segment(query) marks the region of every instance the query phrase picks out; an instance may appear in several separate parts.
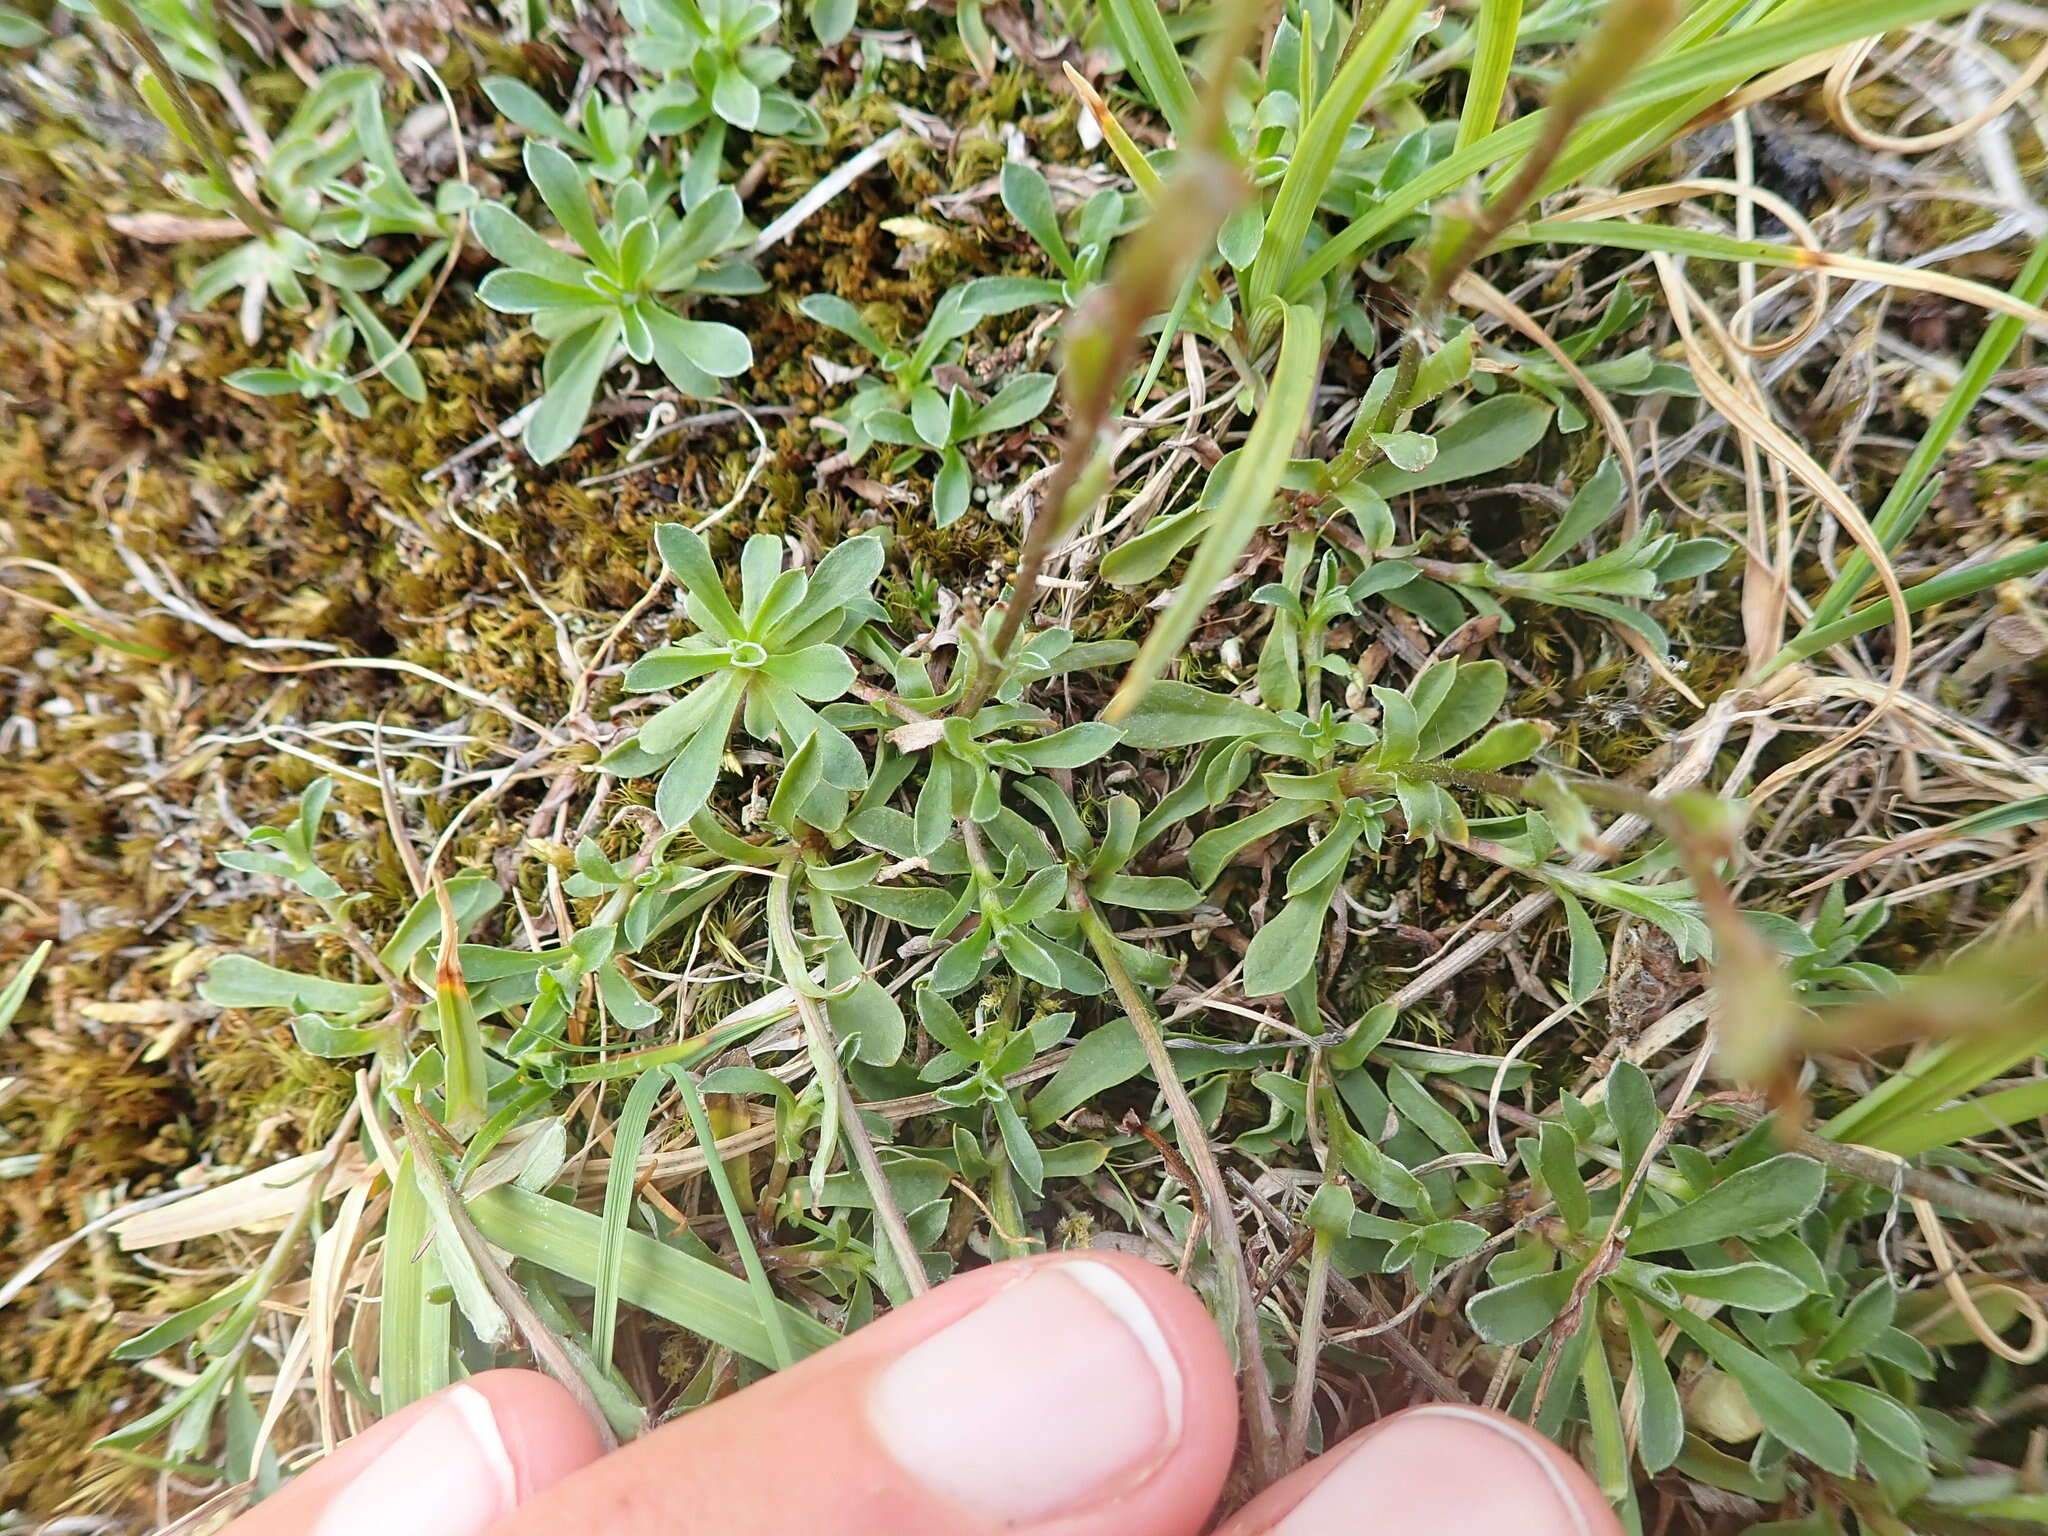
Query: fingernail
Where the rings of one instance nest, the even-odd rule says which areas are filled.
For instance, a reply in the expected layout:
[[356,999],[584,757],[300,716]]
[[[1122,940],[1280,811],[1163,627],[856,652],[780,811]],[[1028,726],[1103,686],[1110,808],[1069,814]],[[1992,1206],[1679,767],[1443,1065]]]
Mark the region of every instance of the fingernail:
[[1544,1453],[1534,1431],[1490,1414],[1453,1405],[1436,1405],[1406,1412],[1359,1442],[1317,1486],[1269,1532],[1268,1536],[1504,1536],[1593,1536],[1594,1527],[1564,1472]]
[[1173,1449],[1181,1434],[1185,1385],[1163,1331],[1137,1290],[1111,1266],[1086,1258],[1042,1267],[894,1361],[870,1387],[867,1408],[873,1432],[895,1461],[925,1486],[994,1523],[1024,1524],[1083,1506],[1112,1486],[1127,1488]]
[[313,1536],[475,1536],[515,1510],[518,1498],[516,1474],[487,1398],[473,1387],[458,1385],[443,1391],[427,1408],[329,1501],[315,1528]]

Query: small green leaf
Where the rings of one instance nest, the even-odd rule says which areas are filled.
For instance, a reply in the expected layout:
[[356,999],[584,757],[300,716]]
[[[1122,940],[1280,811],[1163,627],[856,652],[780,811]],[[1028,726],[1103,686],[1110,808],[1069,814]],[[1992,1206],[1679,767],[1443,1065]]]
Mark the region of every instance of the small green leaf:
[[981,1057],[980,1043],[967,1029],[956,1010],[931,988],[920,986],[916,994],[916,1005],[920,1021],[929,1036],[942,1047],[970,1061],[978,1061]]
[[1437,457],[1425,468],[1411,473],[1390,462],[1374,466],[1359,483],[1388,499],[1427,488],[1472,479],[1512,465],[1545,437],[1553,414],[1550,407],[1529,394],[1507,394],[1485,401],[1433,434],[1437,444]]
[[1848,1424],[1821,1397],[1776,1364],[1738,1342],[1729,1332],[1679,1306],[1662,1313],[1736,1383],[1767,1430],[1791,1449],[1840,1477],[1852,1475],[1856,1461],[1855,1438]]
[[1592,1216],[1589,1196],[1579,1170],[1579,1153],[1570,1132],[1562,1123],[1552,1120],[1542,1124],[1538,1144],[1538,1170],[1569,1231],[1582,1235],[1590,1225]]
[[1520,1346],[1555,1324],[1571,1295],[1579,1274],[1575,1268],[1530,1275],[1480,1293],[1467,1304],[1466,1314],[1483,1340],[1497,1346]]
[[524,162],[531,182],[564,230],[594,263],[604,268],[613,256],[593,214],[582,174],[568,155],[551,143],[529,139],[524,150]]
[[1540,571],[1548,567],[1609,521],[1619,509],[1623,488],[1623,479],[1617,461],[1611,457],[1602,461],[1595,473],[1579,490],[1567,507],[1557,527],[1534,554],[1515,569],[1519,571]]
[[1378,1199],[1406,1211],[1427,1215],[1430,1210],[1430,1197],[1419,1179],[1406,1167],[1358,1132],[1336,1094],[1327,1088],[1317,1098],[1332,1148],[1336,1152],[1346,1171]]
[[1818,1162],[1793,1154],[1782,1154],[1724,1178],[1697,1199],[1670,1212],[1638,1223],[1627,1244],[1631,1252],[1655,1252],[1692,1247],[1729,1238],[1768,1235],[1785,1230],[1816,1206],[1825,1186],[1825,1170]]
[[747,336],[734,327],[717,322],[687,320],[650,305],[646,307],[646,320],[657,335],[686,355],[694,365],[715,378],[732,377],[746,372],[753,364],[753,351]]
[[1081,1036],[1066,1060],[1031,1100],[1030,1120],[1041,1128],[1148,1070],[1148,1058],[1129,1018],[1117,1018]]
[[521,437],[536,463],[547,464],[560,457],[575,441],[589,415],[595,393],[619,337],[620,328],[616,317],[606,317],[556,342],[550,350],[545,367],[547,387]]
[[1685,1430],[1683,1410],[1669,1367],[1657,1345],[1656,1337],[1635,1302],[1625,1294],[1617,1294],[1614,1299],[1622,1314],[1627,1334],[1638,1400],[1638,1455],[1645,1469],[1653,1475],[1673,1465],[1683,1448]]
[[997,1098],[992,1106],[1006,1155],[1022,1183],[1034,1195],[1042,1194],[1045,1175],[1044,1159],[1032,1138],[1030,1129],[1009,1097]]
[[[1455,673],[1432,709],[1420,713],[1417,757],[1424,762],[1440,758],[1491,721],[1505,700],[1507,683],[1505,666],[1495,661],[1455,664]],[[1417,679],[1416,690],[1422,688],[1422,678]]]
[[1138,706],[1122,721],[1123,739],[1135,748],[1156,749],[1180,747],[1223,738],[1259,736],[1288,729],[1277,715],[1256,706],[1185,683],[1162,681],[1153,683]]
[[1034,769],[1072,769],[1094,762],[1115,746],[1123,734],[1117,727],[1093,721],[1077,724],[1031,741],[1003,744],[998,750],[1004,760]]
[[655,545],[664,566],[703,611],[701,622],[727,641],[745,638],[747,631],[726,595],[723,579],[702,537],[682,524],[664,523],[655,528]]
[[1514,766],[1531,758],[1545,743],[1547,738],[1544,729],[1533,721],[1511,721],[1493,727],[1478,741],[1450,760],[1451,768],[1476,772],[1492,772]]
[[1436,457],[1437,449],[1435,439],[1424,434],[1410,431],[1393,432],[1370,432],[1370,439],[1396,468],[1405,472],[1419,472],[1428,468]]
[[948,446],[942,452],[940,470],[933,483],[933,525],[938,528],[948,527],[964,515],[971,503],[972,475],[966,459],[956,447]]
[[1591,918],[1577,898],[1567,891],[1557,892],[1566,916],[1569,941],[1567,997],[1572,1003],[1584,1003],[1597,993],[1606,979],[1607,951]]
[[1662,1125],[1663,1117],[1647,1075],[1633,1061],[1621,1060],[1611,1069],[1607,1083],[1606,1105],[1610,1121],[1614,1125],[1624,1173],[1633,1175]]
[[317,1013],[294,1014],[290,1022],[296,1044],[310,1054],[325,1059],[339,1059],[371,1054],[393,1037],[387,1028],[339,1026]]
[[1201,904],[1202,892],[1185,880],[1171,876],[1133,876],[1112,874],[1099,877],[1089,884],[1089,896],[1102,903],[1146,911],[1187,911]]
[[1324,921],[1341,877],[1341,871],[1324,882],[1289,899],[1276,916],[1269,917],[1253,936],[1245,954],[1243,984],[1246,994],[1255,998],[1283,993],[1312,971],[1319,952]]
[[1012,429],[1037,420],[1043,413],[1051,398],[1056,382],[1053,375],[1045,373],[1026,373],[1011,379],[998,393],[972,413],[963,436],[976,437]]
[[384,985],[340,982],[284,971],[247,956],[232,953],[214,960],[198,990],[205,1001],[222,1007],[243,1008],[271,1007],[328,1014],[352,1015],[383,1004],[389,995]]

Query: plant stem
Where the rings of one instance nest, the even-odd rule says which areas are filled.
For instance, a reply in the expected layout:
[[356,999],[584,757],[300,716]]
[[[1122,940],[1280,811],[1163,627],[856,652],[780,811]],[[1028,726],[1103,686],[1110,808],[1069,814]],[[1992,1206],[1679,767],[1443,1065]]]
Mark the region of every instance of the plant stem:
[[1242,1392],[1254,1470],[1262,1487],[1281,1475],[1280,1432],[1265,1364],[1242,1242],[1226,1184],[1210,1140],[1167,1049],[1155,1012],[1117,955],[1114,937],[1078,879],[1069,877],[1070,898],[1091,947],[1137,1035],[1172,1116],[1182,1150],[1196,1178],[1209,1216],[1210,1242],[1231,1314],[1230,1323],[1238,1348]]
[[94,0],[102,15],[136,47],[170,98],[184,125],[185,133],[250,229],[266,240],[278,233],[278,226],[268,213],[242,190],[214,142],[211,129],[186,86],[128,0]]
[[814,1065],[836,1108],[856,1166],[867,1186],[877,1223],[890,1245],[910,1294],[915,1298],[930,1289],[923,1264],[844,1073],[838,1041],[826,1010],[820,1007],[797,947],[790,893],[799,868],[795,854],[785,859],[771,884],[769,899],[772,937],[809,1044]]
[[1457,279],[1485,251],[1539,191],[1545,177],[1579,124],[1626,82],[1657,47],[1679,17],[1677,0],[1616,0],[1606,10],[1592,38],[1578,52],[1571,69],[1554,94],[1541,119],[1538,138],[1508,184],[1488,202],[1431,273],[1429,305],[1439,305]]
[[1302,1312],[1302,1322],[1296,1352],[1296,1375],[1289,1402],[1289,1418],[1282,1453],[1283,1470],[1292,1471],[1305,1460],[1309,1430],[1314,1420],[1317,1365],[1323,1341],[1323,1313],[1326,1305],[1330,1273],[1329,1238],[1317,1231],[1312,1244]]
[[431,1185],[465,1251],[497,1303],[518,1330],[540,1367],[570,1392],[582,1408],[608,1450],[617,1447],[606,1416],[567,1347],[533,1308],[477,1231],[472,1217],[441,1163],[434,1136],[408,1093],[391,1094],[410,1146],[412,1168]]
[[1101,479],[1088,484],[1088,472],[1098,463],[1102,435],[1131,364],[1139,334],[1146,320],[1171,306],[1189,262],[1213,242],[1217,230],[1243,193],[1243,180],[1231,164],[1213,154],[1191,153],[1144,226],[1125,244],[1112,277],[1072,318],[1061,380],[1070,418],[1061,455],[1033,512],[1012,591],[989,649],[989,658],[963,696],[956,713],[971,717],[999,686],[1021,626],[1033,608],[1044,567],[1055,546],[1102,493]]

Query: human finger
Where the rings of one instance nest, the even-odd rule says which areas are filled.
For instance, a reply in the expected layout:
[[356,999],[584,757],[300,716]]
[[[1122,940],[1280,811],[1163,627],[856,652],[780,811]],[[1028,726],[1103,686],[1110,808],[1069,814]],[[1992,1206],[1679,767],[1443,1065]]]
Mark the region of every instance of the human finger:
[[534,1371],[498,1370],[479,1374],[421,1400],[367,1430],[229,1526],[221,1536],[476,1536],[524,1503],[602,1455],[601,1442],[582,1408],[565,1388]]
[[1620,1523],[1583,1470],[1549,1440],[1522,1422],[1486,1410],[1453,1403],[1408,1409],[1362,1431],[1268,1489],[1225,1524],[1216,1536],[1620,1536]]
[[565,1529],[617,1536],[683,1536],[740,1531],[767,1536],[994,1536],[1194,1536],[1220,1492],[1235,1440],[1236,1410],[1230,1364],[1216,1328],[1195,1296],[1163,1270],[1122,1254],[1069,1252],[991,1266],[953,1281],[783,1373],[663,1428],[558,1484],[492,1530],[491,1536],[560,1536]]

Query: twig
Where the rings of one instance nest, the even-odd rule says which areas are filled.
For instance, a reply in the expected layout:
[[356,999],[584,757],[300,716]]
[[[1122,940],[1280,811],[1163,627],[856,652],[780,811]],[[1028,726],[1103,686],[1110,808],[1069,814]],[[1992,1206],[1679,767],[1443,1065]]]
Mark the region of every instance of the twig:
[[200,154],[245,223],[264,240],[277,234],[278,224],[240,187],[213,140],[206,118],[193,100],[177,70],[167,60],[156,41],[127,0],[95,0],[102,16],[110,21],[143,56],[151,72],[172,101],[193,148]]
[[889,131],[823,177],[794,204],[769,224],[744,254],[749,258],[757,256],[784,240],[820,209],[836,197],[856,180],[881,163],[906,133],[899,127]]
[[1282,1453],[1282,1467],[1290,1472],[1305,1460],[1308,1434],[1313,1421],[1318,1362],[1323,1340],[1322,1318],[1327,1298],[1331,1270],[1328,1238],[1318,1231],[1312,1244],[1296,1354],[1296,1375],[1289,1401],[1289,1417]]
[[800,952],[794,952],[797,938],[791,906],[796,867],[794,855],[783,863],[769,889],[771,940],[778,951],[799,1019],[809,1040],[814,1067],[838,1109],[842,1127],[859,1172],[867,1185],[876,1221],[891,1246],[911,1296],[923,1295],[930,1287],[922,1259],[890,1185],[841,1064],[838,1041],[826,1011],[818,1006]]
[[[2034,1236],[2048,1236],[2048,1206],[2000,1194],[1912,1168],[1888,1156],[1852,1144],[1829,1140],[1781,1122],[1776,1128],[1782,1146],[1816,1160],[1837,1173],[1947,1209],[1966,1218],[2005,1227]],[[1732,1117],[1750,1128],[1773,1116],[1763,1107],[1734,1101],[1725,1106]]]
[[[1363,1335],[1349,1330],[1341,1338],[1365,1336],[1377,1337],[1391,1356],[1440,1401],[1458,1403],[1470,1400],[1451,1379],[1402,1334],[1393,1331],[1391,1322],[1382,1325],[1368,1324]],[[1384,1304],[1342,1275],[1332,1271],[1328,1284],[1355,1317],[1364,1320],[1385,1312]],[[1277,1231],[1284,1232],[1294,1223],[1260,1194],[1251,1180],[1233,1170],[1230,1177],[1244,1196]],[[1258,1291],[1258,1300],[1308,1249],[1302,1239],[1313,1235],[1305,1226],[1295,1239],[1302,1247],[1290,1249]],[[1403,1309],[1403,1319],[1416,1308]]]
[[821,1058],[831,1062],[827,1088],[840,1103],[843,1130],[871,1197],[877,1224],[883,1228],[905,1277],[906,1286],[913,1296],[922,1295],[930,1288],[922,1260],[894,1195],[843,1071],[839,1068],[838,1045],[828,1017],[801,989],[793,988],[798,1013],[807,1032],[817,1041]]

